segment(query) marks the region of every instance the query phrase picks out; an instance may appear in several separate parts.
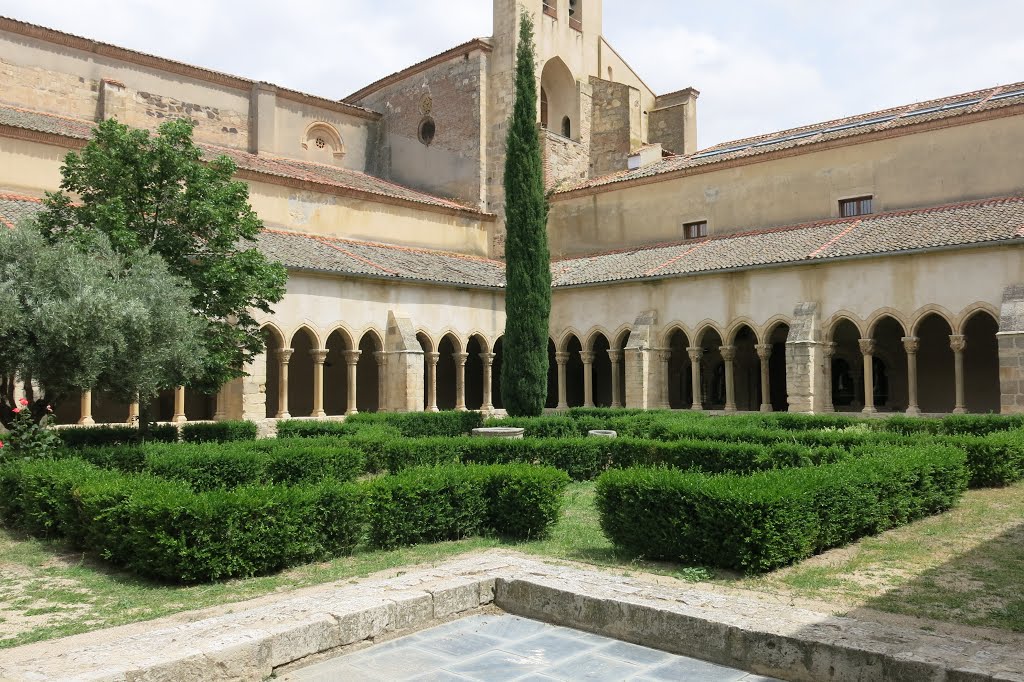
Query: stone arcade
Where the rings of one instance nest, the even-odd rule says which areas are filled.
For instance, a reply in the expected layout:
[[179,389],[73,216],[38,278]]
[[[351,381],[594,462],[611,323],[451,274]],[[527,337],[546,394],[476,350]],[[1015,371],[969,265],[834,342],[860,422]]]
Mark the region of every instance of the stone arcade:
[[[551,197],[549,232],[554,260],[548,408],[590,405],[733,411],[1024,412],[1024,165],[1024,84],[1007,85],[697,149],[697,90],[655,94],[603,38],[601,0],[543,0],[529,0],[538,29],[539,124]],[[0,222],[11,225],[37,210],[43,192],[58,188],[62,155],[83,145],[96,121],[112,116],[131,125],[153,127],[166,117],[187,116],[196,121],[195,137],[207,153],[231,155],[266,226],[259,247],[289,267],[288,294],[265,324],[268,352],[216,397],[169,391],[157,407],[162,420],[322,418],[373,410],[501,410],[499,378],[503,354],[503,149],[511,98],[518,1],[494,0],[494,36],[468,42],[382,79],[339,101],[207,70],[9,19],[0,19]],[[63,405],[59,415],[64,422],[123,422],[137,415],[138,406],[118,405],[85,390],[80,405]]]

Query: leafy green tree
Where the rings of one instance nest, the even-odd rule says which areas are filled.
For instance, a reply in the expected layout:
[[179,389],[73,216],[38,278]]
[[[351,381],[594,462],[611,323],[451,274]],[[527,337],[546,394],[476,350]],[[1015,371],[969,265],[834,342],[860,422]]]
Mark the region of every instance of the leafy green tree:
[[115,252],[104,235],[97,236],[86,249],[74,242],[47,243],[34,225],[24,224],[13,230],[0,230],[0,345],[0,375],[6,378],[4,394],[0,398],[0,421],[9,425],[19,405],[15,403],[10,378],[16,376],[24,381],[33,403],[29,408],[38,419],[47,413],[47,405],[56,405],[85,388],[105,392],[127,404],[138,396],[143,412],[162,390],[187,383],[204,371],[206,350],[201,339],[208,325],[193,313],[193,292],[183,279],[172,274],[163,259],[142,249],[126,255]]
[[546,232],[547,206],[543,180],[543,169],[537,125],[537,96],[535,76],[536,68],[532,19],[525,11],[521,13],[519,41],[516,57],[515,102],[508,133],[504,175],[506,228],[506,284],[505,299],[507,320],[503,345],[505,359],[501,371],[503,403],[510,414],[516,416],[540,415],[546,402],[548,365],[547,347],[551,299],[550,258]]
[[204,366],[188,385],[212,393],[229,380],[244,375],[242,367],[264,349],[264,341],[252,311],[271,312],[271,306],[283,297],[287,275],[282,265],[269,261],[253,244],[263,225],[249,203],[246,183],[232,179],[237,166],[225,155],[204,162],[202,150],[193,143],[191,120],[174,120],[162,124],[155,135],[108,120],[98,125],[91,140],[79,153],[69,152],[62,168],[61,192],[47,194],[44,211],[37,217],[44,234],[52,242],[69,240],[85,245],[104,234],[116,253],[129,254],[145,248],[165,259],[171,273],[184,279],[192,288],[191,305],[206,327],[199,336],[204,348]]

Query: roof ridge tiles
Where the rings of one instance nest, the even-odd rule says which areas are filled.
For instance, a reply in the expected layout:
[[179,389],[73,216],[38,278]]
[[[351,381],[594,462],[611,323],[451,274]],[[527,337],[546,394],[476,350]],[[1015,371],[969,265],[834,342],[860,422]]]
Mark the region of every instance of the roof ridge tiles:
[[0,192],[0,200],[9,201],[24,201],[41,204],[43,200],[41,198],[11,193]]
[[504,267],[505,262],[480,256],[423,247],[416,247],[365,240],[329,235],[320,235],[278,228],[264,227],[264,231],[287,236],[293,236],[306,238],[318,241],[327,241],[347,243],[412,253],[421,253],[454,258],[490,264]]

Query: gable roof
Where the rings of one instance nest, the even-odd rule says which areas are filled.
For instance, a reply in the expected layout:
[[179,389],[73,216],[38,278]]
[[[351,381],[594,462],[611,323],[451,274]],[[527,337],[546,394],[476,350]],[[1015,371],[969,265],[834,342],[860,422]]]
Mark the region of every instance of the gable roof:
[[[222,155],[229,156],[237,165],[241,176],[257,179],[261,176],[269,176],[292,181],[317,185],[320,190],[330,193],[354,193],[368,199],[405,203],[430,207],[479,219],[493,220],[494,216],[451,200],[435,196],[396,184],[365,173],[320,163],[262,154],[256,155],[242,150],[197,142],[207,159]],[[4,127],[64,137],[78,142],[79,146],[90,138],[95,124],[89,121],[0,104],[0,132]]]
[[908,134],[924,124],[955,123],[967,116],[987,112],[997,115],[1005,108],[1024,106],[1024,82],[1020,82],[839,119],[714,145],[690,155],[669,157],[640,168],[588,179],[558,188],[554,198],[566,198],[592,190],[615,189],[628,184],[666,180],[691,172],[710,171],[727,162],[740,160],[752,162],[771,153],[791,150],[811,152],[818,146],[875,133]]

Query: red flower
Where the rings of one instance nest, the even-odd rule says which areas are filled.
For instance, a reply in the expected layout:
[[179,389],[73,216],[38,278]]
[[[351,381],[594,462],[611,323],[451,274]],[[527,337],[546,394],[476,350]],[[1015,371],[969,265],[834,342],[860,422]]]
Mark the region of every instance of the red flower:
[[29,401],[25,398],[24,397],[19,400],[19,401],[22,406],[27,406],[29,405]]
[[11,411],[15,414],[17,414],[21,412],[21,408],[15,408]]
[[1,440],[0,442],[0,448],[1,450],[4,446],[4,444]]

